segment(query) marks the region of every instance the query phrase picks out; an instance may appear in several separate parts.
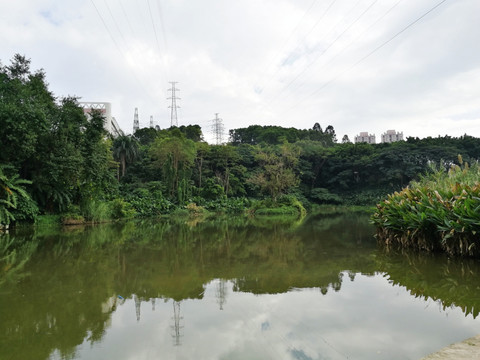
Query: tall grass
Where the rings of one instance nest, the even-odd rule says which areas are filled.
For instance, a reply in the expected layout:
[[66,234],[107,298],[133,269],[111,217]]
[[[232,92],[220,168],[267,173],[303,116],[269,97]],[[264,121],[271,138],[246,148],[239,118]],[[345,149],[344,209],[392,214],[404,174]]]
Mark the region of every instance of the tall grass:
[[377,228],[377,240],[388,245],[399,244],[404,247],[411,247],[429,251],[436,251],[443,250],[449,254],[480,257],[480,166],[477,162],[470,166],[459,157],[459,165],[452,165],[447,171],[444,163],[437,167],[432,166],[432,171],[422,177],[419,181],[413,182],[401,191],[392,194],[378,204],[371,220]]

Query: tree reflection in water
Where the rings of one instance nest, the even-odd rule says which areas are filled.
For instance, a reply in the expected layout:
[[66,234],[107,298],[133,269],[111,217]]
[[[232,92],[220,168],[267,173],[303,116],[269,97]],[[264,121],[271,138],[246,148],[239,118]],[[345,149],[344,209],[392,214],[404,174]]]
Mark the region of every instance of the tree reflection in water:
[[[345,275],[352,282],[359,273],[372,276],[380,272],[386,274],[392,283],[404,286],[414,295],[442,302],[446,306],[460,306],[466,314],[477,316],[480,307],[476,282],[479,274],[478,263],[421,254],[390,253],[377,249],[367,214],[348,214],[311,216],[302,222],[219,217],[200,222],[165,220],[133,222],[80,228],[70,231],[37,230],[33,235],[15,234],[16,254],[13,261],[11,244],[3,247],[0,265],[0,347],[0,357],[24,359],[32,358],[47,359],[56,352],[63,358],[75,358],[76,347],[86,341],[92,344],[101,341],[111,326],[111,315],[128,301],[134,301],[137,323],[142,324],[141,304],[149,301],[154,311],[159,300],[173,303],[173,311],[169,325],[175,345],[181,345],[185,323],[181,311],[181,303],[189,299],[203,299],[208,285],[213,284],[217,310],[225,310],[228,291],[255,294],[277,294],[307,288],[316,288],[324,295],[341,290]],[[9,240],[1,236],[4,245]]]

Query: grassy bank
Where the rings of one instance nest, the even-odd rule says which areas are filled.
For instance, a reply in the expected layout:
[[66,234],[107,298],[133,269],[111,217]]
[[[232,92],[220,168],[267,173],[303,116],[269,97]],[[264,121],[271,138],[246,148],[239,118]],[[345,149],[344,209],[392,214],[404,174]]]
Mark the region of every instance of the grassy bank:
[[459,155],[459,165],[451,165],[448,171],[443,163],[417,182],[413,182],[406,188],[399,192],[395,192],[379,203],[371,219],[373,223],[377,228],[377,238],[379,242],[389,245],[397,245],[431,251],[444,251],[452,255],[480,257],[480,168],[477,162],[472,165],[464,164]]

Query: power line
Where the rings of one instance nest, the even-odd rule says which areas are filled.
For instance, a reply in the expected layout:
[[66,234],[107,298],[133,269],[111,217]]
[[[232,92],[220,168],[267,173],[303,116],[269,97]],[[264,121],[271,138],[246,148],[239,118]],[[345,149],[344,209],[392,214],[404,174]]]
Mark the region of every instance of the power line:
[[151,9],[149,0],[147,0],[147,3],[150,17],[156,41],[156,44],[158,48],[160,55],[161,53],[161,48],[159,42],[155,25],[153,15]]
[[344,47],[322,67],[322,69],[326,66],[330,64],[332,62],[355,42],[359,39],[374,26],[379,22],[393,10],[396,6],[404,0],[398,0],[395,4],[388,9],[383,15],[378,18],[354,39],[347,45]]
[[[283,51],[283,50],[293,36],[293,35],[299,27],[303,22],[303,20],[318,1],[319,0],[314,0],[307,9],[293,30],[291,31],[289,36],[280,49],[262,72],[262,74],[266,74],[267,73],[267,69],[269,69],[274,62],[279,58]],[[270,77],[266,83],[268,85],[272,77],[273,77],[278,73],[279,69],[278,67],[277,71],[271,76]],[[331,5],[337,0],[333,0],[331,4],[328,8],[327,11],[331,6]],[[264,88],[265,86],[261,87]]]
[[119,0],[119,3],[122,11],[127,21],[127,23],[131,32],[134,37],[135,35],[135,33],[131,24],[128,16],[123,5],[121,0]]
[[162,32],[162,36],[164,44],[165,51],[168,53],[168,46],[167,41],[165,28],[164,23],[163,13],[161,5],[161,0],[157,0],[157,4],[159,15],[160,23]]
[[354,25],[379,1],[375,0],[351,23],[321,52],[299,73],[271,100],[268,102],[271,103],[277,98],[293,84],[297,80],[322,56]]
[[[332,0],[326,9],[321,16],[302,39],[307,38],[320,23],[337,0]],[[303,19],[316,2],[311,4],[300,21],[295,28],[291,33],[289,39],[285,42],[283,47],[281,49],[277,54],[274,59],[275,61],[279,57],[288,42],[293,35],[293,34],[299,26]],[[271,75],[260,89],[260,92],[262,92],[272,80],[276,76],[280,70],[282,66],[277,67],[276,71]],[[293,56],[293,53],[289,53],[291,54],[282,62],[285,63],[291,60]],[[266,70],[272,66],[268,66],[262,73],[266,73]]]
[[[160,60],[161,58],[166,71],[165,56],[162,56],[162,50],[160,44],[160,42],[158,36],[152,11],[149,0],[147,0],[148,9],[152,26],[159,54]],[[166,41],[165,34],[163,34],[163,36],[165,47],[165,54],[166,52]],[[166,80],[166,76],[167,75],[163,74],[162,75],[165,81]],[[163,22],[161,25],[163,29]]]
[[110,37],[120,54],[126,59],[126,57],[122,50],[120,48],[118,44],[113,36],[104,19],[94,2],[94,0],[91,0],[91,2],[95,9]]
[[124,36],[119,27],[114,17],[106,0],[104,0],[104,3],[107,9],[118,32],[123,40],[125,44],[127,43]]
[[307,99],[312,97],[318,94],[322,90],[346,73],[348,72],[371,56],[396,38],[429,14],[435,10],[448,0],[442,0],[419,17],[410,23],[374,49],[347,68],[325,83],[319,88],[306,97],[301,100],[287,110],[289,111],[296,107],[300,104]]

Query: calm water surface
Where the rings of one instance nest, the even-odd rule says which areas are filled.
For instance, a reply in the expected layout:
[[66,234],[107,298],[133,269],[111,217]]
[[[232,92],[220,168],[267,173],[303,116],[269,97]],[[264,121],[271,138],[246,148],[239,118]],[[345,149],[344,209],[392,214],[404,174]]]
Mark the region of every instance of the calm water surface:
[[315,215],[302,221],[252,220],[241,218],[218,218],[207,220],[162,220],[72,228],[67,230],[37,229],[34,233],[26,231],[0,236],[0,359],[366,359],[418,359],[449,344],[480,333],[480,265],[478,261],[391,251],[378,248],[366,215],[353,213],[340,215]]

